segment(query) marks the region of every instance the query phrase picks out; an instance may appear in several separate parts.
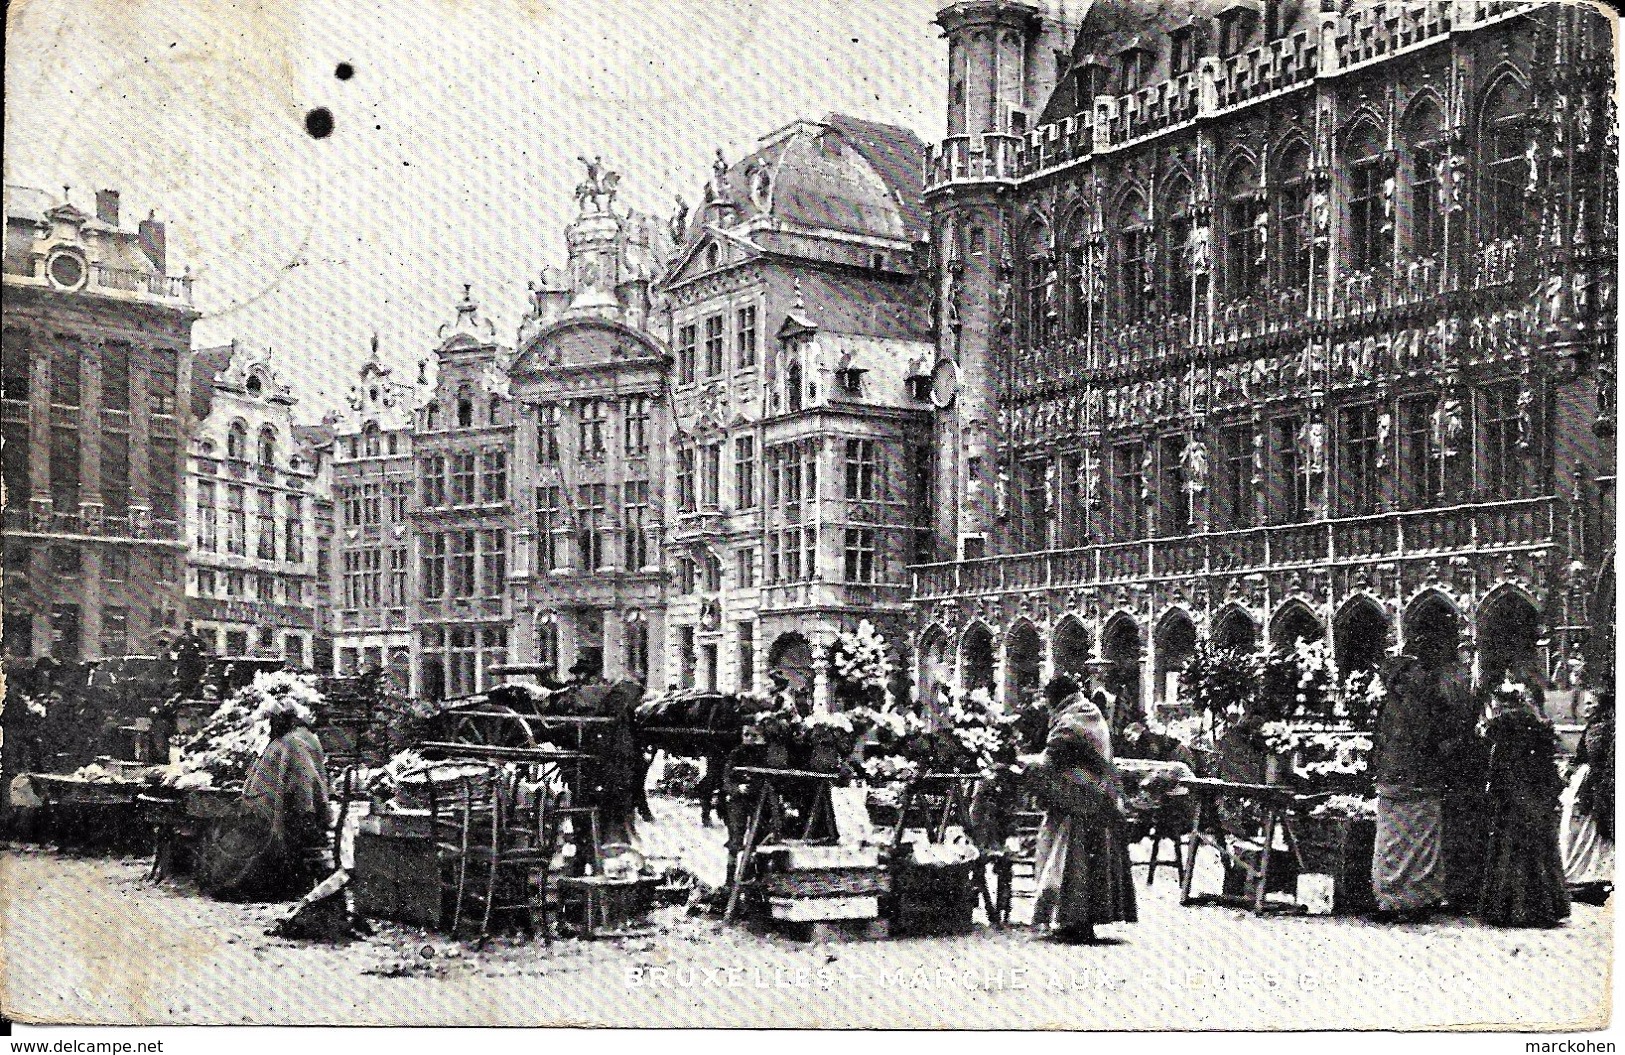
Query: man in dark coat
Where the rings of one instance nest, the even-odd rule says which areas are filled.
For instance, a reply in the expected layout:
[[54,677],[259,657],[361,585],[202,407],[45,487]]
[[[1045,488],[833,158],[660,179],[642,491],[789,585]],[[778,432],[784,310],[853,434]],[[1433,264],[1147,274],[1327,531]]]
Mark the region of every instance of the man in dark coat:
[[1481,869],[1487,836],[1485,821],[1488,805],[1485,799],[1488,759],[1486,746],[1475,730],[1481,707],[1472,685],[1472,644],[1464,641],[1458,650],[1456,663],[1440,672],[1437,683],[1440,702],[1439,756],[1443,767],[1443,811],[1447,901],[1454,912],[1469,913],[1476,904],[1482,883]]

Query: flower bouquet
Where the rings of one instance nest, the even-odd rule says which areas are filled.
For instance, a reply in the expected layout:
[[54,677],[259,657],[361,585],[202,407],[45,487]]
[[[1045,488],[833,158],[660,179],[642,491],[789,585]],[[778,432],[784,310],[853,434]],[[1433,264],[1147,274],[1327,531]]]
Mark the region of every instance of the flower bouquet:
[[1293,777],[1312,790],[1357,790],[1365,787],[1373,741],[1369,734],[1343,726],[1322,722],[1298,722],[1276,721],[1261,725],[1260,732],[1267,749],[1287,761]]
[[279,714],[294,714],[311,724],[324,701],[316,686],[316,676],[280,672],[258,673],[252,683],[237,692],[219,706],[202,727],[181,749],[181,759],[167,770],[165,784],[181,789],[240,787],[250,766],[261,756],[269,742],[269,718]]
[[1267,721],[1287,719],[1306,720],[1315,719],[1332,720],[1338,669],[1325,641],[1307,642],[1300,639],[1292,646],[1279,649],[1267,657],[1262,663],[1262,712]]
[[1198,649],[1179,672],[1183,693],[1193,703],[1196,710],[1205,713],[1209,727],[1220,722],[1236,720],[1256,707],[1262,675],[1262,660],[1260,656],[1232,649]]
[[830,659],[835,697],[850,704],[866,703],[879,704],[884,701],[886,687],[895,669],[886,640],[868,619],[862,619],[855,631],[840,631],[830,649]]

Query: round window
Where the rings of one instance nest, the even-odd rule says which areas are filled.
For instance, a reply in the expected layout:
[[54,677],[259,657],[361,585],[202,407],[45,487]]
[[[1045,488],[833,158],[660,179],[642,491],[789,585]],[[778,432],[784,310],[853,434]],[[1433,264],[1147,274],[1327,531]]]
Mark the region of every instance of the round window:
[[83,284],[85,277],[85,264],[77,256],[67,253],[59,253],[49,260],[48,270],[51,281],[60,288],[75,289]]

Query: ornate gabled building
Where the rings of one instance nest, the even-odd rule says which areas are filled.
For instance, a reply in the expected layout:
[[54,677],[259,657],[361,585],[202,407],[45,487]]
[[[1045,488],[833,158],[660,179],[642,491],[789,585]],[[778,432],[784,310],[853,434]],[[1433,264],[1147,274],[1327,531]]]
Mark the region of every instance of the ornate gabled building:
[[531,284],[531,309],[521,324],[510,378],[520,424],[515,437],[516,527],[510,578],[516,614],[516,656],[526,661],[551,664],[559,676],[571,670],[662,685],[665,574],[661,566],[671,417],[665,390],[670,363],[664,343],[653,335],[660,307],[650,288],[674,249],[668,225],[643,215],[614,209],[615,174],[594,161],[576,195],[579,213],[564,231],[570,257],[566,271],[544,270],[540,284]]
[[347,675],[364,670],[388,670],[403,692],[411,683],[413,643],[411,604],[416,591],[417,570],[411,557],[412,508],[417,480],[413,441],[415,417],[428,387],[426,375],[415,385],[395,379],[393,369],[381,362],[376,335],[370,353],[348,395],[348,408],[330,422],[335,511],[341,522],[333,540],[334,643],[337,673]]
[[[1328,636],[1344,669],[1367,666],[1396,644],[1439,662],[1472,641],[1481,678],[1516,669],[1561,688],[1574,682],[1589,619],[1585,593],[1613,538],[1617,145],[1609,22],[1582,3],[1095,2],[1076,31],[1047,98],[1032,93],[1058,23],[1034,4],[991,0],[946,6],[937,18],[950,43],[949,138],[929,156],[927,182],[942,316],[936,372],[942,442],[938,534],[965,558],[916,569],[915,631],[922,693],[946,682],[1027,691],[1051,672],[1097,667],[1141,705],[1175,700],[1179,667],[1202,640],[1253,648]],[[1032,107],[1040,116],[1024,132],[999,116]]]
[[98,191],[94,215],[39,190],[5,187],[3,366],[0,370],[0,444],[4,467],[4,650],[18,658],[50,654],[65,661],[160,651],[182,628],[185,558],[182,447],[191,431],[189,347],[194,320],[189,277],[168,274],[164,224],[149,216],[132,230],[121,225],[118,191]]
[[233,344],[195,352],[191,409],[196,422],[188,454],[185,501],[187,537],[187,612],[197,634],[218,656],[280,658],[296,668],[309,668],[316,662],[315,639],[319,630],[315,500],[326,497],[330,482],[313,452],[304,448],[293,421],[294,396],[270,364],[268,356]]
[[674,362],[669,388],[674,428],[667,559],[674,577],[667,604],[667,663],[671,683],[732,691],[766,688],[768,671],[782,672],[797,690],[827,705],[827,651],[838,632],[871,617],[897,645],[906,639],[908,564],[919,559],[917,543],[927,532],[925,465],[929,462],[930,421],[926,387],[931,359],[929,287],[918,271],[925,233],[917,163],[924,146],[904,129],[833,114],[818,122],[798,121],[762,139],[754,153],[730,166],[719,156],[703,202],[691,219],[684,208],[674,222],[685,244],[659,288],[669,299]]
[[[413,681],[415,694],[430,701],[466,695],[488,687],[490,666],[510,662],[515,604],[509,586],[509,542],[515,522],[510,476],[514,450],[514,405],[509,393],[507,373],[511,353],[497,342],[493,325],[480,314],[467,285],[454,321],[440,327],[435,388],[415,416],[416,487],[409,515],[418,574],[416,589],[411,592],[410,618],[418,643]],[[350,529],[347,514],[340,531]]]

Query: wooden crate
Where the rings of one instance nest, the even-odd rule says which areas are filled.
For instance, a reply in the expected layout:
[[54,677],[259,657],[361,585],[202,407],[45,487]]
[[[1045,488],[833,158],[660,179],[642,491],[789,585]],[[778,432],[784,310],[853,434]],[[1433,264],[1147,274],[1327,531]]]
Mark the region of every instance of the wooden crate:
[[433,841],[427,839],[378,835],[359,830],[354,839],[354,862],[351,887],[357,913],[366,917],[389,920],[432,928],[441,925],[441,891],[438,862]]
[[1333,879],[1333,914],[1353,915],[1372,911],[1376,905],[1371,883],[1371,871],[1374,849],[1375,821],[1367,819],[1302,818],[1293,829],[1304,872],[1327,875]]

